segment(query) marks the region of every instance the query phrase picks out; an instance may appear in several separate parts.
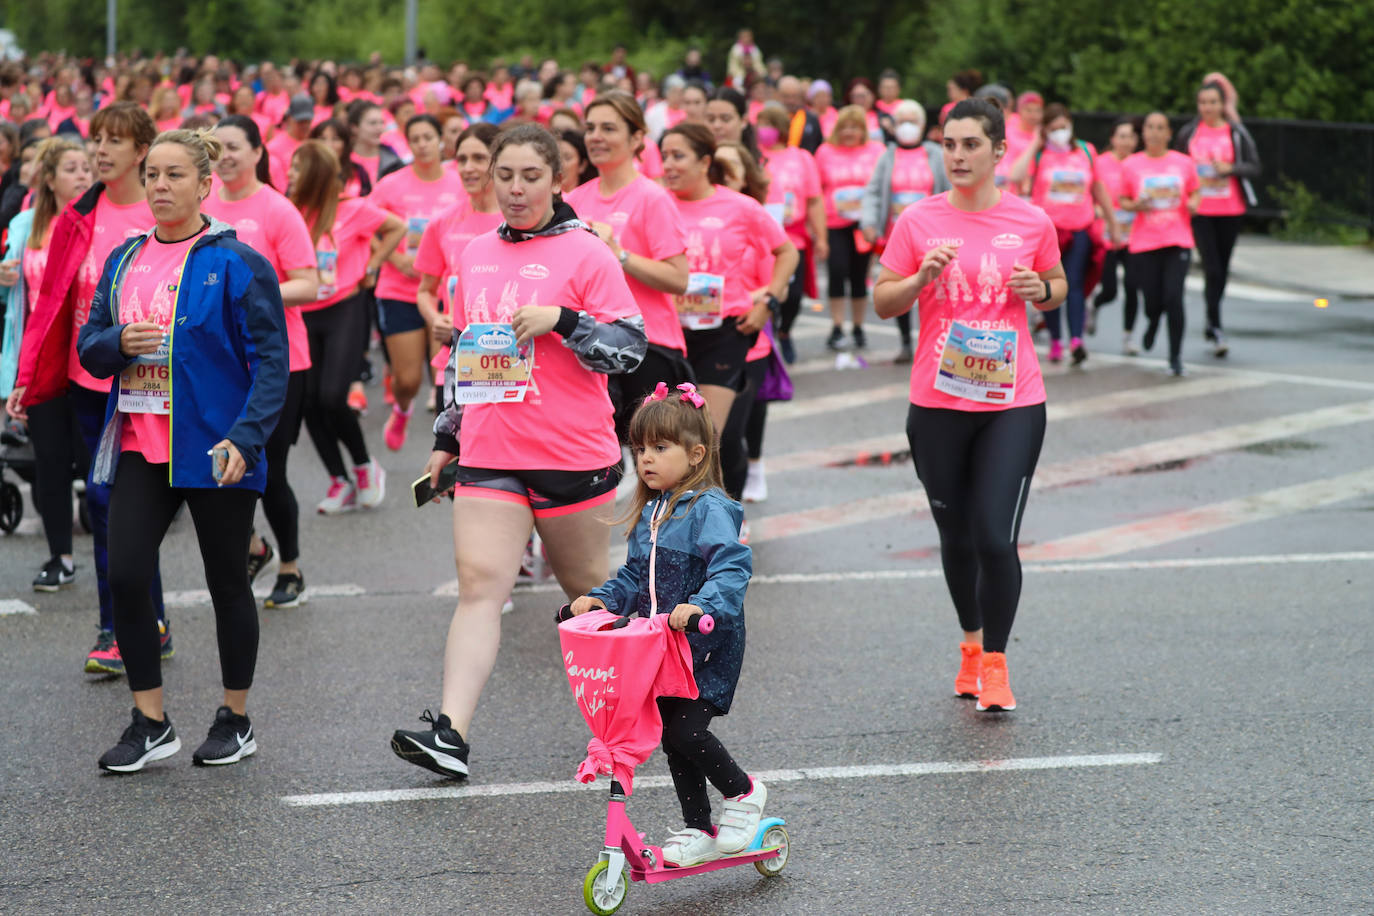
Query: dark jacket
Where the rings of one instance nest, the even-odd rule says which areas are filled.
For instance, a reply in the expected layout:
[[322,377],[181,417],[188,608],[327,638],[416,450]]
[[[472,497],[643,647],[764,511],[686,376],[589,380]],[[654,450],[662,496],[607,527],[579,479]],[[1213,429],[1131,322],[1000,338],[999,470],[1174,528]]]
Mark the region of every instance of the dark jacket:
[[[1245,199],[1250,207],[1258,206],[1258,199],[1251,180],[1259,177],[1262,173],[1262,166],[1256,143],[1245,127],[1240,122],[1228,122],[1235,156],[1232,173],[1240,182]],[[1175,149],[1189,155],[1189,144],[1200,121],[1200,117],[1195,117],[1178,131],[1174,141]]]

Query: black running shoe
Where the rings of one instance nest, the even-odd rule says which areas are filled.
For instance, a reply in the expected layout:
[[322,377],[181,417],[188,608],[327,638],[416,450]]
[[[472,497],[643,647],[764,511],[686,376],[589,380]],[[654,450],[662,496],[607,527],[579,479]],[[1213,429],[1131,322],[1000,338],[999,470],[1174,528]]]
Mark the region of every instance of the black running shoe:
[[838,350],[842,348],[844,341],[844,333],[842,327],[837,325],[832,328],[832,331],[828,337],[826,344],[829,349],[834,350]]
[[168,716],[161,722],[153,722],[135,707],[132,712],[132,722],[122,735],[119,743],[103,754],[98,761],[99,768],[112,772],[130,773],[139,771],[148,763],[169,757],[178,752],[182,747]]
[[292,608],[297,607],[306,601],[305,582],[301,574],[283,573],[278,575],[272,592],[264,603],[264,607],[279,609]]
[[1147,352],[1151,350],[1154,344],[1159,328],[1160,321],[1158,319],[1150,321],[1142,338],[1142,347]]
[[419,719],[433,725],[433,729],[420,731],[396,730],[391,741],[392,750],[404,760],[451,778],[465,778],[468,774],[468,764],[469,746],[452,727],[448,717],[441,714],[436,720],[427,708]]
[[235,714],[228,706],[221,706],[217,710],[214,722],[209,730],[207,739],[193,753],[193,763],[199,766],[233,764],[257,751],[251,723],[247,716]]
[[852,336],[853,344],[855,349],[865,349],[867,344],[865,332],[862,326],[856,325],[852,328]]
[[247,568],[250,585],[254,582],[263,569],[271,562],[275,555],[271,544],[265,538],[261,540],[265,550],[260,554],[249,553]]
[[60,557],[55,556],[46,562],[32,583],[34,591],[48,593],[57,592],[60,588],[73,582],[75,577],[75,565],[68,566]]

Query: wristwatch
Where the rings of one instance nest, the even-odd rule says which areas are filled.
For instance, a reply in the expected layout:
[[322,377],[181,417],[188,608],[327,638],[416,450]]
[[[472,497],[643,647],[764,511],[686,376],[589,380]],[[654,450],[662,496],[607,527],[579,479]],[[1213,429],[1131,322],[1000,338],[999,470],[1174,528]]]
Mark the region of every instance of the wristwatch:
[[619,262],[623,268],[627,263],[631,253],[626,249],[622,248],[618,256]]
[[1045,289],[1045,295],[1039,302],[1043,303],[1049,301],[1052,297],[1052,290],[1049,281],[1042,279]]

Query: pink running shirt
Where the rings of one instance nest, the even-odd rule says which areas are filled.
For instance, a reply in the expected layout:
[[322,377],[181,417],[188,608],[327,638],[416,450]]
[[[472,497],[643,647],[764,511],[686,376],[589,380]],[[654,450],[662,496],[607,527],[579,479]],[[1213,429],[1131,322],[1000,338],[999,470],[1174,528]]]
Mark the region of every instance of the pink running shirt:
[[1188,200],[1199,184],[1193,161],[1186,155],[1172,150],[1159,157],[1151,157],[1143,152],[1133,154],[1123,161],[1123,197],[1140,200],[1147,199],[1153,202],[1154,208],[1136,213],[1129,236],[1129,252],[1135,253],[1173,246],[1191,249],[1194,245]]
[[[191,249],[204,233],[199,233],[189,239],[173,243],[160,243],[155,235],[144,243],[131,263],[126,267],[119,289],[119,320],[121,324],[149,321],[171,329],[178,295],[178,287],[183,269]],[[125,414],[121,435],[121,451],[141,453],[149,464],[167,464],[170,453],[170,416],[147,413]]]
[[933,193],[934,179],[927,150],[919,145],[913,148],[903,148],[899,146],[895,149],[891,181],[892,201],[888,225],[883,228],[882,236],[886,238],[900,215],[906,208]]
[[[369,198],[372,203],[397,215],[407,224],[407,231],[397,249],[400,254],[415,254],[429,221],[467,199],[461,179],[450,169],[441,169],[439,178],[434,181],[424,181],[417,177],[414,167],[406,167],[388,175],[379,181]],[[406,276],[388,261],[382,265],[376,293],[377,297],[411,303],[415,303],[420,279]]]
[[[897,221],[880,263],[903,277],[917,273],[927,251],[946,243],[957,247],[958,257],[918,295],[919,333],[911,374],[910,401],[917,406],[972,411],[1000,410],[1045,402],[1045,389],[1028,324],[1026,304],[1006,287],[1007,281],[1016,263],[1042,273],[1061,262],[1056,230],[1043,211],[1005,191],[997,205],[976,213],[961,211],[948,202],[948,192],[924,199],[908,208]],[[977,402],[945,393],[934,387],[947,335],[954,319],[979,329],[1017,331],[1016,386],[1013,401],[1005,404]]]
[[[659,261],[685,253],[686,235],[681,214],[671,193],[642,174],[608,198],[600,193],[600,178],[593,179],[565,195],[565,200],[585,223],[600,222],[610,225],[618,244],[631,253]],[[625,279],[645,321],[647,338],[650,343],[685,353],[685,342],[671,295],[648,286],[626,273]]]
[[1046,212],[1057,229],[1076,232],[1091,225],[1094,218],[1092,187],[1095,180],[1095,152],[1089,144],[1086,151],[1076,144],[1068,150],[1056,150],[1046,145],[1031,162],[1032,202]]
[[822,195],[819,170],[811,153],[799,147],[783,147],[766,153],[765,169],[770,178],[766,208],[781,222],[788,236],[799,249],[808,248],[812,242],[807,225],[808,200]]
[[367,263],[371,255],[370,241],[389,215],[365,199],[347,198],[340,200],[331,230],[321,236],[315,247],[316,265],[320,276],[317,302],[300,306],[301,313],[317,311],[332,306],[354,294],[365,275]]
[[459,204],[433,219],[426,227],[415,258],[414,268],[418,273],[436,276],[439,280],[438,292],[442,311],[452,313],[452,302],[449,289],[450,278],[456,278],[462,253],[470,242],[479,235],[494,231],[503,221],[500,211],[485,213],[472,210],[470,200],[466,197]]
[[721,313],[724,318],[748,314],[752,307],[750,280],[753,260],[768,256],[789,240],[782,228],[756,200],[722,186],[716,186],[710,196],[698,201],[675,200],[682,218],[687,240],[686,253],[690,272],[724,277],[723,305]]
[[[534,366],[530,390],[522,402],[466,404],[460,435],[462,466],[516,470],[596,470],[617,463],[621,456],[605,375],[584,368],[555,332],[534,338]],[[602,323],[639,314],[618,262],[600,238],[581,230],[514,243],[505,242],[492,232],[473,239],[461,255],[458,294],[464,310],[453,315],[456,330],[470,323],[509,323],[516,308],[527,305],[561,306],[588,313]]]
[[815,155],[824,194],[828,228],[843,228],[858,223],[861,216],[863,191],[884,149],[882,144],[870,141],[859,147],[842,147],[828,142],[822,144]]
[[25,286],[25,316],[31,315],[39,294],[42,278],[48,259],[50,251],[50,238],[41,249],[33,249],[26,246],[22,249],[21,260],[22,273]]
[[1205,216],[1226,216],[1243,215],[1246,211],[1246,204],[1241,192],[1238,179],[1231,175],[1218,175],[1211,163],[1215,161],[1235,164],[1235,152],[1230,126],[1224,123],[1214,128],[1199,122],[1189,142],[1188,153],[1195,163],[1200,182],[1200,200],[1197,214]]
[[75,329],[69,354],[68,375],[70,381],[90,390],[109,392],[112,384],[112,379],[95,379],[80,366],[76,348],[76,340],[80,330],[88,319],[92,300],[108,258],[113,250],[128,239],[142,234],[152,227],[155,222],[146,201],[120,206],[110,201],[108,194],[104,193],[98,199],[94,213],[94,223],[90,249],[79,270],[75,283],[76,301],[73,313]]
[[[204,212],[234,227],[237,239],[261,254],[272,266],[280,283],[286,281],[288,271],[316,268],[316,255],[309,231],[299,211],[280,193],[265,185],[243,200],[227,201],[220,197],[219,191],[213,190],[203,203]],[[291,373],[311,367],[308,339],[300,309],[294,306],[285,308],[285,319],[288,336]]]

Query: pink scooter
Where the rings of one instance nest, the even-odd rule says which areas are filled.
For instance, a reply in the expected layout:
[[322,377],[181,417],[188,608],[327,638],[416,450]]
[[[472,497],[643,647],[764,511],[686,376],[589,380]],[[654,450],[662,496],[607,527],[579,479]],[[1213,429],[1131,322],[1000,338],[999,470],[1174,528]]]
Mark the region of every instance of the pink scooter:
[[[686,867],[669,866],[664,863],[661,847],[645,843],[645,834],[636,830],[626,811],[627,792],[616,777],[611,782],[603,849],[597,861],[588,872],[583,883],[584,901],[591,912],[603,916],[615,913],[625,900],[631,882],[658,883],[744,864],[752,864],[762,876],[771,877],[780,874],[788,860],[789,842],[783,818],[767,817],[761,821],[751,844],[743,851]],[[691,618],[687,627],[692,632],[710,633],[715,621],[708,614]],[[620,617],[598,628],[599,632],[613,633],[626,627],[636,618]],[[589,714],[584,704],[584,715],[595,732],[607,722],[607,717]],[[644,697],[625,697],[622,692],[612,701],[622,704],[639,701]],[[571,618],[570,609],[565,604],[556,617],[561,622]],[[640,648],[627,642],[625,646],[626,657]],[[649,748],[636,755],[641,763],[653,750]],[[569,640],[563,639],[565,658],[569,652]],[[604,710],[599,698],[594,705],[598,711]],[[603,741],[608,735],[597,734]]]

